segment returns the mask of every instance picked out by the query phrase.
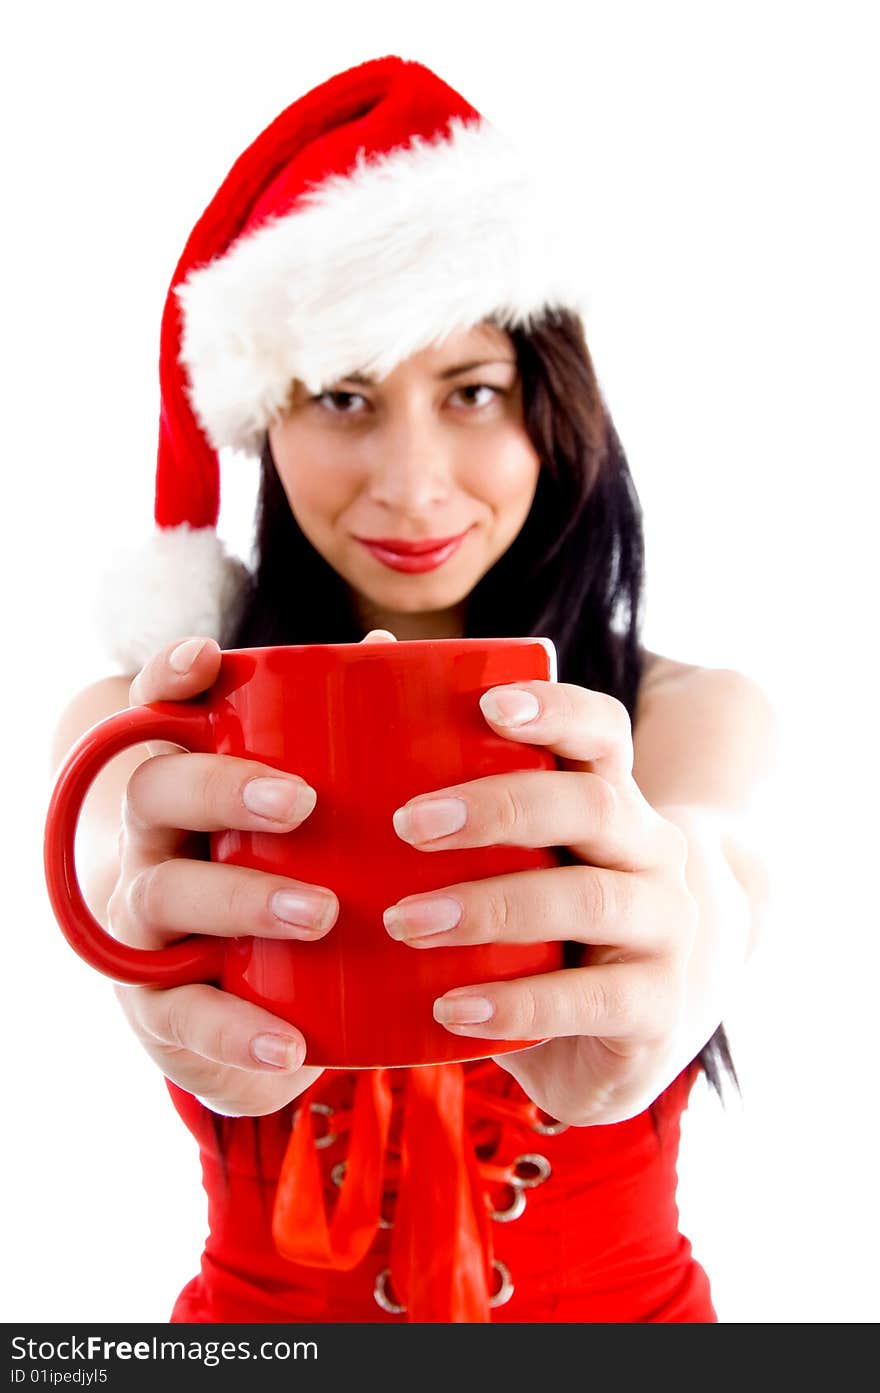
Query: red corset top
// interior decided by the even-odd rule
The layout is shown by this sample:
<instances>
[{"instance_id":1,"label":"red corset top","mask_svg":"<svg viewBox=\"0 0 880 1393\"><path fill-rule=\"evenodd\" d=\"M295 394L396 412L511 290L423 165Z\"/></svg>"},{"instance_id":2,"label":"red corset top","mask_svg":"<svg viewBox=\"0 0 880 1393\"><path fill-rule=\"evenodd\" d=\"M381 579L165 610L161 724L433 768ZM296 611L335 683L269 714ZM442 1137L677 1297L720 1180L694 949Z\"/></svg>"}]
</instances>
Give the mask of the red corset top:
<instances>
[{"instance_id":1,"label":"red corset top","mask_svg":"<svg viewBox=\"0 0 880 1393\"><path fill-rule=\"evenodd\" d=\"M568 1127L539 1110L507 1072L490 1059L471 1063L348 1072L327 1070L288 1108L262 1119L223 1119L225 1167L220 1166L211 1114L193 1097L167 1080L175 1106L200 1143L212 1227L199 1281L219 1289L212 1316L203 1310L187 1319L284 1319L281 1287L290 1272L341 1283L370 1267L373 1311L415 1322L484 1322L500 1318L519 1277L533 1284L532 1310L513 1319L713 1319L705 1279L678 1230L674 1198L679 1121L695 1072L685 1072L663 1095L654 1114L600 1127ZM685 1289L693 1296L695 1271L706 1314L662 1316L640 1313L662 1308ZM267 1315L255 1315L252 1292L267 1292ZM231 1284L249 1296L239 1309L230 1305ZM369 1315L335 1314L328 1319L370 1319Z\"/></svg>"}]
</instances>

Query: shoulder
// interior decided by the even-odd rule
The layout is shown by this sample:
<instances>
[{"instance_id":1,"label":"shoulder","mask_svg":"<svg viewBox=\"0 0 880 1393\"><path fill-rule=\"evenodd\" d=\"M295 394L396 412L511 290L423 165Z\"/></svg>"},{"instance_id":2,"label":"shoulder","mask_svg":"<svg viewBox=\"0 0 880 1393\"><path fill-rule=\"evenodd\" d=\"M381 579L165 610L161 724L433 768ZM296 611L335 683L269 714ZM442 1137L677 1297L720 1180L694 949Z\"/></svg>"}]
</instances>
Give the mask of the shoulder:
<instances>
[{"instance_id":1,"label":"shoulder","mask_svg":"<svg viewBox=\"0 0 880 1393\"><path fill-rule=\"evenodd\" d=\"M639 696L640 701L654 688L696 674L714 670L676 660L643 648L643 673L640 685Z\"/></svg>"},{"instance_id":2,"label":"shoulder","mask_svg":"<svg viewBox=\"0 0 880 1393\"><path fill-rule=\"evenodd\" d=\"M698 666L644 650L644 666L636 710L636 721L662 703L669 710L693 710L697 707L747 715L774 724L775 706L767 690L754 676L737 669Z\"/></svg>"},{"instance_id":3,"label":"shoulder","mask_svg":"<svg viewBox=\"0 0 880 1393\"><path fill-rule=\"evenodd\" d=\"M757 786L775 764L779 735L778 713L769 693L753 676L735 669L701 667L647 652L633 727L634 778L650 802L692 802L738 809L747 807Z\"/></svg>"},{"instance_id":4,"label":"shoulder","mask_svg":"<svg viewBox=\"0 0 880 1393\"><path fill-rule=\"evenodd\" d=\"M89 729L99 721L129 705L129 689L133 678L126 676L109 676L98 680L72 694L55 719L50 742L50 762L54 771L75 742Z\"/></svg>"}]
</instances>

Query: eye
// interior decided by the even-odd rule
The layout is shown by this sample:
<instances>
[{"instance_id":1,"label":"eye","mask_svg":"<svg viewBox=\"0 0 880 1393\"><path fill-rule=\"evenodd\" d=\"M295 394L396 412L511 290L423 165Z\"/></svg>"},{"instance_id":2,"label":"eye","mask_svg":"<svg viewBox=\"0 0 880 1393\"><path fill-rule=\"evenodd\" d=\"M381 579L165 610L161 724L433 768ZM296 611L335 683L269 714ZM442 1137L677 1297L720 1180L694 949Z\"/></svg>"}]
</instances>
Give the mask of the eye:
<instances>
[{"instance_id":1,"label":"eye","mask_svg":"<svg viewBox=\"0 0 880 1393\"><path fill-rule=\"evenodd\" d=\"M343 399L347 401L357 400L364 401L365 399L359 394L337 390L335 391L328 391L311 397L310 401L316 404ZM334 406L331 411L331 414L350 416L362 413L345 410L337 410Z\"/></svg>"},{"instance_id":2,"label":"eye","mask_svg":"<svg viewBox=\"0 0 880 1393\"><path fill-rule=\"evenodd\" d=\"M355 411L347 409L346 404L355 401L365 402L365 398L359 394L340 390L330 390L309 398L310 402L319 405L327 403L334 403L325 407L334 415L350 417L363 414L361 410ZM471 396L469 404L479 410L489 406L491 399L503 397L505 393L503 389L487 384L466 384L456 389L452 395L486 392L491 394L490 401L477 402ZM337 406L341 402L343 406Z\"/></svg>"},{"instance_id":3,"label":"eye","mask_svg":"<svg viewBox=\"0 0 880 1393\"><path fill-rule=\"evenodd\" d=\"M473 393L483 391L491 393L495 397L500 397L504 395L502 389L486 384L469 384L460 388L456 389L456 393ZM472 401L471 404L477 406L488 406L490 402L478 403Z\"/></svg>"}]
</instances>

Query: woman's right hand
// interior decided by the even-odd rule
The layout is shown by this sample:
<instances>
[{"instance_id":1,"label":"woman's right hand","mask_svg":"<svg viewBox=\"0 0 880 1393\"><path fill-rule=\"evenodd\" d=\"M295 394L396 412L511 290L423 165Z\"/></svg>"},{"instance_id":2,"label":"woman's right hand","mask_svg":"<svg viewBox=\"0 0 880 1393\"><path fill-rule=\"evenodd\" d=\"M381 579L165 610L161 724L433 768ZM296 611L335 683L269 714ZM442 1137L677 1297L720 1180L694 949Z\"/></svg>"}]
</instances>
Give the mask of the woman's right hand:
<instances>
[{"instance_id":1,"label":"woman's right hand","mask_svg":"<svg viewBox=\"0 0 880 1393\"><path fill-rule=\"evenodd\" d=\"M248 868L210 862L208 833L224 829L287 833L307 819L317 798L303 779L260 763L230 756L186 752L164 744L150 744L151 757L139 764L129 779L123 803L119 850L120 872L108 905L108 930L122 942L144 949L159 949L189 934L245 935L312 941L330 932L340 909L333 890ZM261 1007L205 983L163 988L116 983L115 992L141 1044L167 1077L222 1115L270 1114L297 1097L324 1071L304 1063L307 1043L298 1028ZM222 651L212 639L193 639L169 645L147 661L130 685L129 705L187 700L211 687L219 672ZM364 641L394 641L387 631L373 630Z\"/></svg>"}]
</instances>

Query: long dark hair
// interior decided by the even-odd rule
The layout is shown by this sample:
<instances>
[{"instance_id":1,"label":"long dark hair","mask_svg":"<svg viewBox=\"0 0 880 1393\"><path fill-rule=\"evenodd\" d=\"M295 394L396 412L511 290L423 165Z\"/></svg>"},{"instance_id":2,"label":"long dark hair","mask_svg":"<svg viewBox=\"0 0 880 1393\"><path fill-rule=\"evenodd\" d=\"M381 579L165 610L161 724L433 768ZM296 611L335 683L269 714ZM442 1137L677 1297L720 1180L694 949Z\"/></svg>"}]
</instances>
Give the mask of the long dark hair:
<instances>
[{"instance_id":1,"label":"long dark hair","mask_svg":"<svg viewBox=\"0 0 880 1393\"><path fill-rule=\"evenodd\" d=\"M517 538L474 588L467 600L466 637L543 636L553 639L557 653L559 679L611 694L624 704L633 723L645 657L639 641L644 570L642 512L624 453L599 388L579 317L558 311L530 330L508 330L515 349L522 386L525 428L542 465L531 510ZM295 520L267 444L262 457L252 582L241 616L226 646L239 648L284 644L359 642L365 635L344 581L307 540ZM724 1028L720 1025L696 1059L710 1085L721 1098L725 1073L739 1087ZM575 967L584 951L581 944L565 943L565 964ZM221 1155L226 1119L213 1114Z\"/></svg>"}]
</instances>

